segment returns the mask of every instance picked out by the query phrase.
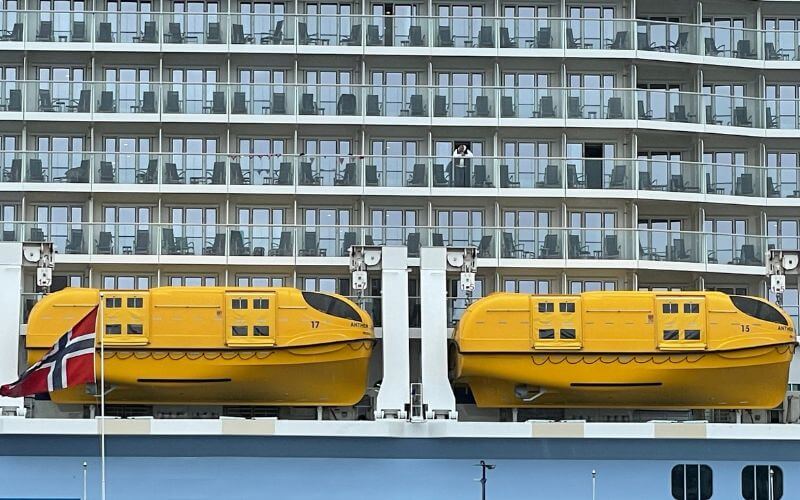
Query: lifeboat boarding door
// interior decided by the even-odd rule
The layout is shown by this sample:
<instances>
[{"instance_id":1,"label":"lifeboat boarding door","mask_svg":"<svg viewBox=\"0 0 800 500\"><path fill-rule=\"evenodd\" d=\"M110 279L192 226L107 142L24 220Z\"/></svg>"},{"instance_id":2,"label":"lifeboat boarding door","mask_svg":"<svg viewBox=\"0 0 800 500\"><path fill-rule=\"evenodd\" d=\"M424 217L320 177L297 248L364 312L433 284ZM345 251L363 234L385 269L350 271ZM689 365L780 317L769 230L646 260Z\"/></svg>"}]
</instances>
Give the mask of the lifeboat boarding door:
<instances>
[{"instance_id":1,"label":"lifeboat boarding door","mask_svg":"<svg viewBox=\"0 0 800 500\"><path fill-rule=\"evenodd\" d=\"M251 292L245 293L225 292L225 313L226 343L230 346L266 346L275 345L277 333L276 317L277 299L275 292Z\"/></svg>"},{"instance_id":2,"label":"lifeboat boarding door","mask_svg":"<svg viewBox=\"0 0 800 500\"><path fill-rule=\"evenodd\" d=\"M706 306L705 297L699 296L657 296L655 313L657 318L656 325L656 332L657 344L660 350L705 350L707 330L706 325Z\"/></svg>"},{"instance_id":3,"label":"lifeboat boarding door","mask_svg":"<svg viewBox=\"0 0 800 500\"><path fill-rule=\"evenodd\" d=\"M534 350L578 350L582 349L581 312L581 305L579 297L569 296L530 296L530 309L531 319L530 342Z\"/></svg>"}]
</instances>

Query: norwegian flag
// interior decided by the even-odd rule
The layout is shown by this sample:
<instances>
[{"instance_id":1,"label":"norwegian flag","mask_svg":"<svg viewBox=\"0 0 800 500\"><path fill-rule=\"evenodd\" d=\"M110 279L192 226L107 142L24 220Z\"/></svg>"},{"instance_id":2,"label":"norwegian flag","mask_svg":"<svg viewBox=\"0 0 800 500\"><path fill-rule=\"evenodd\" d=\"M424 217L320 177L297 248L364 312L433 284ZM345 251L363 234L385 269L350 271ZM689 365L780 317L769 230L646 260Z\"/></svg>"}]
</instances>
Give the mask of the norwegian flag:
<instances>
[{"instance_id":1,"label":"norwegian flag","mask_svg":"<svg viewBox=\"0 0 800 500\"><path fill-rule=\"evenodd\" d=\"M21 397L50 392L81 384L95 381L94 365L97 310L97 305L70 330L60 337L58 341L42 358L27 369L15 383L0 386L0 396L13 397Z\"/></svg>"}]
</instances>

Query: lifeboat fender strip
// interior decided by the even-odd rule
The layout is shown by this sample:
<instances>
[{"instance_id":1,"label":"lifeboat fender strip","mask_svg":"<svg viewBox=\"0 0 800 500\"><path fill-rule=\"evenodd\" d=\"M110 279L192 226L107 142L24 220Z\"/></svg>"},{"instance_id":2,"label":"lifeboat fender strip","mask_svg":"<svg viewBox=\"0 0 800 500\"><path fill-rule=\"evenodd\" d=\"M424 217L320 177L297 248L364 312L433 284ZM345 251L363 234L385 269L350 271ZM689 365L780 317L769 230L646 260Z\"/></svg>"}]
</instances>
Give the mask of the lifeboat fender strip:
<instances>
[{"instance_id":1,"label":"lifeboat fender strip","mask_svg":"<svg viewBox=\"0 0 800 500\"><path fill-rule=\"evenodd\" d=\"M140 383L218 383L231 382L231 378L218 378L196 379L172 379L150 378L140 378L136 380Z\"/></svg>"},{"instance_id":2,"label":"lifeboat fender strip","mask_svg":"<svg viewBox=\"0 0 800 500\"><path fill-rule=\"evenodd\" d=\"M651 382L629 383L587 383L576 382L569 384L573 387L654 387L664 385L660 382Z\"/></svg>"}]
</instances>

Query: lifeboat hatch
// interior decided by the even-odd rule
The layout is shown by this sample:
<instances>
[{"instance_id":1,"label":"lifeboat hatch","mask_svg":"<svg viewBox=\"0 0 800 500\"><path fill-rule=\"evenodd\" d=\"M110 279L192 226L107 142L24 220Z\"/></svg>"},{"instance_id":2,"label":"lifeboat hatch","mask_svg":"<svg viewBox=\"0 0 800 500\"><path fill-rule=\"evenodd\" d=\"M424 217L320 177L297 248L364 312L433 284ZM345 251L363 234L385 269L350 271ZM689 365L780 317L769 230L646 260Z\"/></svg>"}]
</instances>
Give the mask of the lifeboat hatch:
<instances>
[{"instance_id":1,"label":"lifeboat hatch","mask_svg":"<svg viewBox=\"0 0 800 500\"><path fill-rule=\"evenodd\" d=\"M225 292L225 317L226 343L230 346L270 346L276 344L277 336L276 312L278 307L276 294L272 292L253 292L247 293Z\"/></svg>"},{"instance_id":2,"label":"lifeboat hatch","mask_svg":"<svg viewBox=\"0 0 800 500\"><path fill-rule=\"evenodd\" d=\"M574 296L530 296L530 338L531 346L536 350L579 350L582 346L582 323L581 298Z\"/></svg>"},{"instance_id":3,"label":"lifeboat hatch","mask_svg":"<svg viewBox=\"0 0 800 500\"><path fill-rule=\"evenodd\" d=\"M128 292L120 291L102 292L100 306L102 338L105 345L127 345L138 346L147 345L150 333L149 316L150 295L146 292L132 291Z\"/></svg>"},{"instance_id":4,"label":"lifeboat hatch","mask_svg":"<svg viewBox=\"0 0 800 500\"><path fill-rule=\"evenodd\" d=\"M657 347L661 350L705 350L707 340L707 311L705 298L701 296L656 296L655 312L656 316L656 327L655 331Z\"/></svg>"}]
</instances>

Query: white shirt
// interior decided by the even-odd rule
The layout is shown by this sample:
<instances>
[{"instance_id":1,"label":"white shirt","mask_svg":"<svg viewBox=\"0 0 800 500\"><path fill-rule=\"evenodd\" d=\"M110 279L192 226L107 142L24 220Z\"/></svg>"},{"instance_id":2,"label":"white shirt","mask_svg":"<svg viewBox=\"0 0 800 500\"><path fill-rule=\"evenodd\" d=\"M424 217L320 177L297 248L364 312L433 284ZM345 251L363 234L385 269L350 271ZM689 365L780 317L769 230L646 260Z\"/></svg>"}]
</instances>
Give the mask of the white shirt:
<instances>
[{"instance_id":1,"label":"white shirt","mask_svg":"<svg viewBox=\"0 0 800 500\"><path fill-rule=\"evenodd\" d=\"M459 160L454 161L454 165L458 167L464 167L464 158L471 158L475 155L467 148L464 153L459 153L458 149L453 151L453 158Z\"/></svg>"}]
</instances>

